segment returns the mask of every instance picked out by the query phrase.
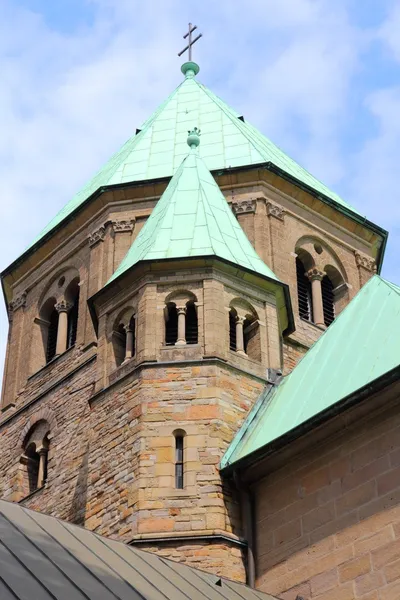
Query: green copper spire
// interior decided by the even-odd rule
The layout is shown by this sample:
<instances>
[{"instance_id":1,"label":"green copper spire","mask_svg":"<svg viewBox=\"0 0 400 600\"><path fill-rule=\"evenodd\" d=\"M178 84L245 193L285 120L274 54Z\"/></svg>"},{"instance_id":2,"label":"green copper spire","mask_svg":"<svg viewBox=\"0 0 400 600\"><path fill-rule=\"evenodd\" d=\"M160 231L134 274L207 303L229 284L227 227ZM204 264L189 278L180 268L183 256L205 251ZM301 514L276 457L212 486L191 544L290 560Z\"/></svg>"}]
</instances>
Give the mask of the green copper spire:
<instances>
[{"instance_id":1,"label":"green copper spire","mask_svg":"<svg viewBox=\"0 0 400 600\"><path fill-rule=\"evenodd\" d=\"M240 114L231 108L198 81L195 76L200 69L196 63L188 61L181 68L186 77L179 86L111 159L56 216L34 240L31 246L38 242L84 204L93 194L106 187L173 176L187 152L185 136L189 127L196 123L202 130L204 141L199 148L199 152L209 170L216 170L269 163L275 166L295 180L334 201L340 207L359 214L328 188L300 166L246 121L239 118ZM127 126L127 131L132 129L131 121Z\"/></svg>"},{"instance_id":2,"label":"green copper spire","mask_svg":"<svg viewBox=\"0 0 400 600\"><path fill-rule=\"evenodd\" d=\"M168 186L122 262L108 283L116 279L139 262L192 257L218 257L273 280L278 281L275 275L257 254L231 210L226 200L199 153L200 131L197 127L188 132L187 143L191 149L172 178Z\"/></svg>"}]
</instances>

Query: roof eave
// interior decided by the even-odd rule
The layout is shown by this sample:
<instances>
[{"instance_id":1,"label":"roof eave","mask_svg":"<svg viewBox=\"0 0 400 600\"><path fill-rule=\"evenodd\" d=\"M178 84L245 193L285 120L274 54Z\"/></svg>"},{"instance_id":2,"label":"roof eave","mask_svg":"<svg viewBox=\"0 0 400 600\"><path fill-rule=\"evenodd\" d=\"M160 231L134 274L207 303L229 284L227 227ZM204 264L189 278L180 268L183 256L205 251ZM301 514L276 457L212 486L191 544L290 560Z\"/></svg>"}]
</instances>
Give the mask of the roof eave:
<instances>
[{"instance_id":1,"label":"roof eave","mask_svg":"<svg viewBox=\"0 0 400 600\"><path fill-rule=\"evenodd\" d=\"M223 476L230 476L235 471L241 471L258 461L266 459L280 451L289 444L302 437L317 427L322 425L334 417L339 415L356 406L374 394L389 386L396 381L400 379L400 364L398 366L358 389L342 399L278 438L257 449L245 456L224 466L220 471Z\"/></svg>"}]
</instances>

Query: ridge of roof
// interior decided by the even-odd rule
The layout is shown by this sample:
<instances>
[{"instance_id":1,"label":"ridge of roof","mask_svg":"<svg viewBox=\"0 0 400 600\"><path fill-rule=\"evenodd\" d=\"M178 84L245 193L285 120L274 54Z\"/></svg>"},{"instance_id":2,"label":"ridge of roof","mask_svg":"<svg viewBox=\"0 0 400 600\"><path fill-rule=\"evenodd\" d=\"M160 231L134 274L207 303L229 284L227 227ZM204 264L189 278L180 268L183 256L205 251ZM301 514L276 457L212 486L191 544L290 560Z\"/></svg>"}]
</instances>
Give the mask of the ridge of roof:
<instances>
[{"instance_id":1,"label":"ridge of roof","mask_svg":"<svg viewBox=\"0 0 400 600\"><path fill-rule=\"evenodd\" d=\"M400 348L395 334L400 324L400 287L375 274L363 287L302 358L293 370L258 404L256 413L251 420L245 422L222 458L221 469L226 468L266 446L368 384L400 365Z\"/></svg>"},{"instance_id":2,"label":"ridge of roof","mask_svg":"<svg viewBox=\"0 0 400 600\"><path fill-rule=\"evenodd\" d=\"M289 157L272 142L246 121L242 121L239 114L194 77L187 76L142 125L108 161L58 213L36 237L26 250L30 249L76 210L97 191L106 186L125 184L168 177L173 175L184 157L185 149L179 141L182 137L182 133L196 122L203 132L210 134L210 143L202 147L200 152L210 170L247 166L270 162L295 179L331 199L338 205L358 216L358 212Z\"/></svg>"},{"instance_id":3,"label":"ridge of roof","mask_svg":"<svg viewBox=\"0 0 400 600\"><path fill-rule=\"evenodd\" d=\"M139 262L181 258L206 257L214 256L222 259L280 283L273 271L259 257L234 215L219 187L198 152L197 146L193 144L192 148L182 162L148 219L117 269L107 283L106 286ZM188 141L193 138L193 131L189 136Z\"/></svg>"}]
</instances>

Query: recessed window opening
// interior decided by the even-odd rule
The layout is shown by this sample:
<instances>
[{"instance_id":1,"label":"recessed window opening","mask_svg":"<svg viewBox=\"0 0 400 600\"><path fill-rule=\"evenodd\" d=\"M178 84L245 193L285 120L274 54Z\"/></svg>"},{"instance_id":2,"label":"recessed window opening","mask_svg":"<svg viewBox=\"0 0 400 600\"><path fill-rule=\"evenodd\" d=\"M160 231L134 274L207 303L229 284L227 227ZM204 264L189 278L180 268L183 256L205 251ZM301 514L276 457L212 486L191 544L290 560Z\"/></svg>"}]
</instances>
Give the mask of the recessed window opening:
<instances>
[{"instance_id":1,"label":"recessed window opening","mask_svg":"<svg viewBox=\"0 0 400 600\"><path fill-rule=\"evenodd\" d=\"M333 285L329 277L325 276L322 280L321 285L322 298L324 321L325 325L328 326L334 321L335 317L335 311Z\"/></svg>"},{"instance_id":2,"label":"recessed window opening","mask_svg":"<svg viewBox=\"0 0 400 600\"><path fill-rule=\"evenodd\" d=\"M184 489L184 434L179 432L175 433L175 485L176 489Z\"/></svg>"},{"instance_id":3,"label":"recessed window opening","mask_svg":"<svg viewBox=\"0 0 400 600\"><path fill-rule=\"evenodd\" d=\"M235 310L232 308L229 312L229 346L230 350L235 351L236 351L237 347L236 330L236 319L237 315Z\"/></svg>"},{"instance_id":4,"label":"recessed window opening","mask_svg":"<svg viewBox=\"0 0 400 600\"><path fill-rule=\"evenodd\" d=\"M177 309L175 303L168 303L167 307L167 311L165 327L166 327L165 334L165 341L166 345L175 345L177 341L178 333L178 318Z\"/></svg>"},{"instance_id":5,"label":"recessed window opening","mask_svg":"<svg viewBox=\"0 0 400 600\"><path fill-rule=\"evenodd\" d=\"M116 331L114 331L114 349L116 365L117 367L121 365L125 358L126 346L126 331L124 326L121 322L118 326Z\"/></svg>"},{"instance_id":6,"label":"recessed window opening","mask_svg":"<svg viewBox=\"0 0 400 600\"><path fill-rule=\"evenodd\" d=\"M312 306L312 302L311 283L306 275L306 271L302 262L297 256L296 259L296 265L297 287L298 298L299 314L300 317L308 321L313 321Z\"/></svg>"},{"instance_id":7,"label":"recessed window opening","mask_svg":"<svg viewBox=\"0 0 400 600\"><path fill-rule=\"evenodd\" d=\"M27 466L28 485L29 493L32 493L38 489L38 483L40 460L40 456L38 452L36 452L36 446L33 442L25 449L25 455L27 463L26 468Z\"/></svg>"},{"instance_id":8,"label":"recessed window opening","mask_svg":"<svg viewBox=\"0 0 400 600\"><path fill-rule=\"evenodd\" d=\"M198 344L198 320L196 308L193 302L188 302L186 306L187 308L185 319L186 319L185 324L186 324L185 328L186 332L186 344Z\"/></svg>"},{"instance_id":9,"label":"recessed window opening","mask_svg":"<svg viewBox=\"0 0 400 600\"><path fill-rule=\"evenodd\" d=\"M57 339L58 329L59 315L56 309L54 307L51 313L49 321L47 338L46 353L46 363L50 362L54 358L56 354Z\"/></svg>"}]
</instances>

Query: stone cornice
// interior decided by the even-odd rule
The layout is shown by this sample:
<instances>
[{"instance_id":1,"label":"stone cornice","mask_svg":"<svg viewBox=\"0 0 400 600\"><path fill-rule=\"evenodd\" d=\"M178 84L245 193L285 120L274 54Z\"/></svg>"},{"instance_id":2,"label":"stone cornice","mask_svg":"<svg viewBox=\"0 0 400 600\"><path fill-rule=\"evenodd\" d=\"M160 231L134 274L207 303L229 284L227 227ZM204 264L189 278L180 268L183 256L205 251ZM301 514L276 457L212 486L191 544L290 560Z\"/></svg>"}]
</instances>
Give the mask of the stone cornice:
<instances>
[{"instance_id":1,"label":"stone cornice","mask_svg":"<svg viewBox=\"0 0 400 600\"><path fill-rule=\"evenodd\" d=\"M242 214L251 213L255 213L256 211L256 200L254 199L250 199L248 200L244 200L233 203L232 202L231 208L235 215Z\"/></svg>"},{"instance_id":2,"label":"stone cornice","mask_svg":"<svg viewBox=\"0 0 400 600\"><path fill-rule=\"evenodd\" d=\"M14 312L20 308L25 308L26 304L27 291L24 291L11 302L9 304L9 310L10 312Z\"/></svg>"},{"instance_id":3,"label":"stone cornice","mask_svg":"<svg viewBox=\"0 0 400 600\"><path fill-rule=\"evenodd\" d=\"M266 206L267 210L267 214L268 216L272 216L282 221L284 221L285 210L282 206L268 202L267 202Z\"/></svg>"},{"instance_id":4,"label":"stone cornice","mask_svg":"<svg viewBox=\"0 0 400 600\"><path fill-rule=\"evenodd\" d=\"M376 261L372 258L366 255L362 254L358 252L355 252L355 256L356 264L358 267L362 267L368 271L374 273L376 273L377 269L376 265Z\"/></svg>"},{"instance_id":5,"label":"stone cornice","mask_svg":"<svg viewBox=\"0 0 400 600\"><path fill-rule=\"evenodd\" d=\"M132 232L135 226L136 218L130 218L132 219L113 220L112 223L113 230L115 233L122 232Z\"/></svg>"},{"instance_id":6,"label":"stone cornice","mask_svg":"<svg viewBox=\"0 0 400 600\"><path fill-rule=\"evenodd\" d=\"M104 241L105 236L106 232L106 225L108 224L104 224L94 231L88 236L89 246L91 247L101 241Z\"/></svg>"}]
</instances>

